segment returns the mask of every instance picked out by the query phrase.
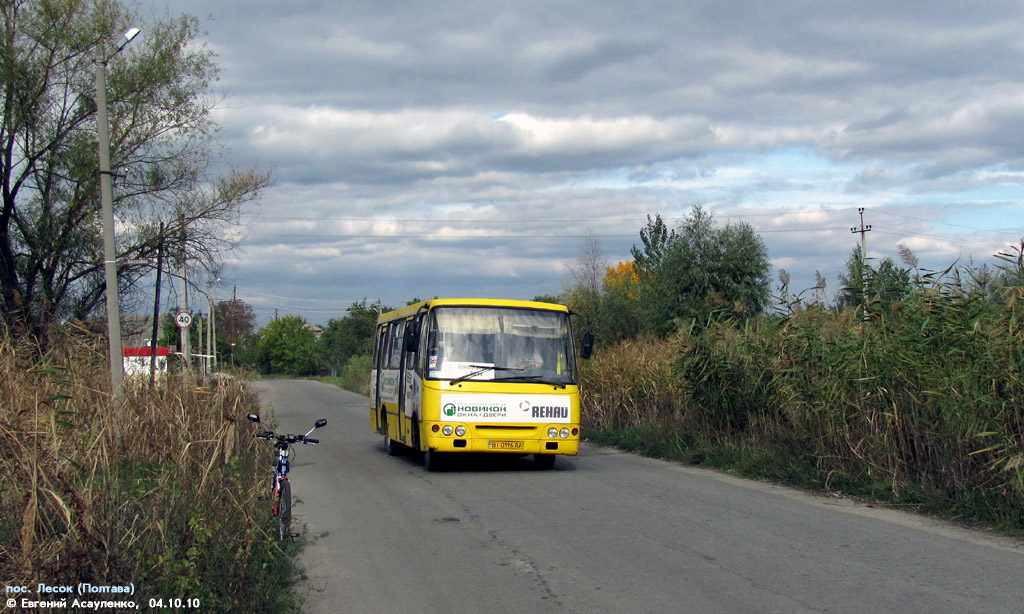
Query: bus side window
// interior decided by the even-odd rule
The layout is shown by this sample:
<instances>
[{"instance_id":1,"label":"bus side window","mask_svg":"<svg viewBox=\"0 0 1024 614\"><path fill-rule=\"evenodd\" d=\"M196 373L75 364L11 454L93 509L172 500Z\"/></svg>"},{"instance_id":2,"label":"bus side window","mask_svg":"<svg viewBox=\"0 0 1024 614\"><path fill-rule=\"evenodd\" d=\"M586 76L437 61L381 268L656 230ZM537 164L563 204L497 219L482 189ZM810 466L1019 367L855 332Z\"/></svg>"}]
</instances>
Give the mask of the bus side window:
<instances>
[{"instance_id":1,"label":"bus side window","mask_svg":"<svg viewBox=\"0 0 1024 614\"><path fill-rule=\"evenodd\" d=\"M381 353L379 365L381 369L388 369L390 366L391 346L392 342L392 336L390 333L393 323L383 325L380 332L381 336Z\"/></svg>"},{"instance_id":2,"label":"bus side window","mask_svg":"<svg viewBox=\"0 0 1024 614\"><path fill-rule=\"evenodd\" d=\"M375 328L375 336L373 352L373 369L379 369L380 361L383 351L383 344L385 328L382 325Z\"/></svg>"},{"instance_id":3,"label":"bus side window","mask_svg":"<svg viewBox=\"0 0 1024 614\"><path fill-rule=\"evenodd\" d=\"M406 352L405 360L407 369L414 370L418 373L423 373L418 359L419 353L419 345L412 347L411 351ZM413 319L406 326L406 335L415 334L417 320ZM406 345L403 339L403 345Z\"/></svg>"},{"instance_id":4,"label":"bus side window","mask_svg":"<svg viewBox=\"0 0 1024 614\"><path fill-rule=\"evenodd\" d=\"M405 321L400 321L391 323L391 333L389 341L390 355L389 367L392 369L399 369L401 362L403 334L405 325Z\"/></svg>"}]
</instances>

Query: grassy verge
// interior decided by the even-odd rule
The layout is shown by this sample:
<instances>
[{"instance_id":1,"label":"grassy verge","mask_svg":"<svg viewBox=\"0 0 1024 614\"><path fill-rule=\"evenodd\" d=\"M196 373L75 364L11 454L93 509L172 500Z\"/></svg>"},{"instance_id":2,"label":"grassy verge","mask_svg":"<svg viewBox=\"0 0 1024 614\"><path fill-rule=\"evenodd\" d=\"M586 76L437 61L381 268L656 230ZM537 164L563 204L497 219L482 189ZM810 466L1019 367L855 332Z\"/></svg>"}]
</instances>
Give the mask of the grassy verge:
<instances>
[{"instance_id":1,"label":"grassy verge","mask_svg":"<svg viewBox=\"0 0 1024 614\"><path fill-rule=\"evenodd\" d=\"M73 585L86 581L95 585L136 585L135 602L146 606L150 597L198 599L204 612L290 612L296 609L293 585L299 574L291 555L276 541L268 502L258 499L266 485L268 453L253 437L245 415L258 404L241 379L225 379L208 386L168 378L153 389L128 381L123 414L115 415L109 395L109 374L102 341L83 334L61 334L49 340L47 353L29 343L0 338L0 446L5 452L0 459L0 582L6 586Z\"/></svg>"},{"instance_id":2,"label":"grassy verge","mask_svg":"<svg viewBox=\"0 0 1024 614\"><path fill-rule=\"evenodd\" d=\"M776 480L804 488L845 494L918 510L954 520L990 526L1015 535L1024 535L1024 364L1024 288L1012 287L998 299L966 291L958 285L939 285L919 291L889 310L876 307L841 312L812 308L783 317L714 322L667 339L627 342L604 348L583 368L584 428L593 440L656 456L723 468L751 477Z\"/></svg>"},{"instance_id":3,"label":"grassy verge","mask_svg":"<svg viewBox=\"0 0 1024 614\"><path fill-rule=\"evenodd\" d=\"M369 396L370 390L370 377L372 356L353 356L340 371L337 377L323 376L316 376L305 378L338 386L343 389L365 396Z\"/></svg>"}]
</instances>

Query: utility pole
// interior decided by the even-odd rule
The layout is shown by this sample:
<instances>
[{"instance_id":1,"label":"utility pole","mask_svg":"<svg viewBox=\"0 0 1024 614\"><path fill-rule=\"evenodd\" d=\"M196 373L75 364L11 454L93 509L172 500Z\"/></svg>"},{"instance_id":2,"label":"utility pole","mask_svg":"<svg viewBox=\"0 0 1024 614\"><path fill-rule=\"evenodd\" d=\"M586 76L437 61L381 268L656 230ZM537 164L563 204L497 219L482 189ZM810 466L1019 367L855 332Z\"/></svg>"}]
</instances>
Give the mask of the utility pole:
<instances>
[{"instance_id":1,"label":"utility pole","mask_svg":"<svg viewBox=\"0 0 1024 614\"><path fill-rule=\"evenodd\" d=\"M212 374L215 367L214 329L215 325L215 317L212 299L208 295L207 336L207 351L208 355L207 362L207 368L208 374Z\"/></svg>"},{"instance_id":2,"label":"utility pole","mask_svg":"<svg viewBox=\"0 0 1024 614\"><path fill-rule=\"evenodd\" d=\"M860 225L859 229L855 227L851 227L851 233L861 233L861 255L862 265L866 258L866 233L872 230L871 224L865 226L864 221L864 213L865 209L862 207L857 210L860 217Z\"/></svg>"},{"instance_id":3,"label":"utility pole","mask_svg":"<svg viewBox=\"0 0 1024 614\"><path fill-rule=\"evenodd\" d=\"M210 302L210 325L211 343L210 343L212 358L212 369L217 370L217 340L216 317L216 306L212 300Z\"/></svg>"},{"instance_id":4,"label":"utility pole","mask_svg":"<svg viewBox=\"0 0 1024 614\"><path fill-rule=\"evenodd\" d=\"M106 287L106 311L108 327L109 361L112 386L112 392L117 420L121 420L121 415L124 395L123 384L124 371L117 274L117 264L113 218L112 175L109 152L110 144L106 94L106 60L103 45L100 45L96 60L96 80L97 126L99 149L101 200L103 221L104 267Z\"/></svg>"},{"instance_id":5,"label":"utility pole","mask_svg":"<svg viewBox=\"0 0 1024 614\"><path fill-rule=\"evenodd\" d=\"M215 306L211 296L212 286L222 280L219 277L214 280L208 280L206 290L207 306L208 310L207 317L207 347L206 370L208 374L212 373L216 366L216 332L215 323L216 319Z\"/></svg>"},{"instance_id":6,"label":"utility pole","mask_svg":"<svg viewBox=\"0 0 1024 614\"><path fill-rule=\"evenodd\" d=\"M860 218L860 228L851 227L851 233L860 233L861 237L861 253L860 270L862 297L862 301L866 308L868 298L868 279L865 273L866 263L866 233L871 230L871 225L864 225L864 209L862 206L858 211Z\"/></svg>"},{"instance_id":7,"label":"utility pole","mask_svg":"<svg viewBox=\"0 0 1024 614\"><path fill-rule=\"evenodd\" d=\"M200 379L206 376L206 364L203 343L203 324L202 313L198 312L192 320L197 324L197 332L198 364Z\"/></svg>"},{"instance_id":8,"label":"utility pole","mask_svg":"<svg viewBox=\"0 0 1024 614\"><path fill-rule=\"evenodd\" d=\"M157 267L155 291L151 345L151 353L150 376L149 386L152 387L155 381L159 328L160 306L160 298L162 277L164 232L165 224L161 222L158 242L157 257Z\"/></svg>"},{"instance_id":9,"label":"utility pole","mask_svg":"<svg viewBox=\"0 0 1024 614\"><path fill-rule=\"evenodd\" d=\"M179 300L179 306L182 311L188 311L186 268L186 238L185 217L183 213L180 217L181 225L181 290ZM181 345L186 371L191 370L191 355L189 329L188 327L180 328L181 332Z\"/></svg>"}]
</instances>

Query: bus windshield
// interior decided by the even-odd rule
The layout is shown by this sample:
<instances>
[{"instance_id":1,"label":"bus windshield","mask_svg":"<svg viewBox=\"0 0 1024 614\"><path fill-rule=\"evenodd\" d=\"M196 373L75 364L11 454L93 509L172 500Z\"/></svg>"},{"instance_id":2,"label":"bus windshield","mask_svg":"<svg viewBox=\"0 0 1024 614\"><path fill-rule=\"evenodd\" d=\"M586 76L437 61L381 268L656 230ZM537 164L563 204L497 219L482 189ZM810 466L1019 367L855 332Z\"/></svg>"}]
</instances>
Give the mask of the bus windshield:
<instances>
[{"instance_id":1,"label":"bus windshield","mask_svg":"<svg viewBox=\"0 0 1024 614\"><path fill-rule=\"evenodd\" d=\"M533 382L563 385L576 383L576 366L572 345L568 315L562 312L516 308L444 306L432 310L427 325L427 378L432 379L446 379L454 381Z\"/></svg>"}]
</instances>

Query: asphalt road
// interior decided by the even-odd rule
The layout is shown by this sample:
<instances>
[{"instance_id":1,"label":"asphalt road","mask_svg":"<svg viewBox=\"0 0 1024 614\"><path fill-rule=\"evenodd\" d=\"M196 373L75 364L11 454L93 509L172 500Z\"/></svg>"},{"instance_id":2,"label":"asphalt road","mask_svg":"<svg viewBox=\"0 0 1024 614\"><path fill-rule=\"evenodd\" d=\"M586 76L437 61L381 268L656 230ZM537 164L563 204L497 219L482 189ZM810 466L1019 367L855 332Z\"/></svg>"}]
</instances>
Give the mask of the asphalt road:
<instances>
[{"instance_id":1,"label":"asphalt road","mask_svg":"<svg viewBox=\"0 0 1024 614\"><path fill-rule=\"evenodd\" d=\"M370 431L367 399L323 383L273 380L259 383L264 407L272 407L283 431L305 432L319 416L329 420L316 447L298 446L291 475L296 519L315 540L302 557L308 579L304 613L453 612L496 613L801 612L999 613L1024 612L1024 547L1022 543L899 512L740 479L717 472L649 459L588 445L575 457L560 457L552 471L534 471L530 459L461 458L436 473L425 473L417 456L388 457L379 436Z\"/></svg>"}]
</instances>

